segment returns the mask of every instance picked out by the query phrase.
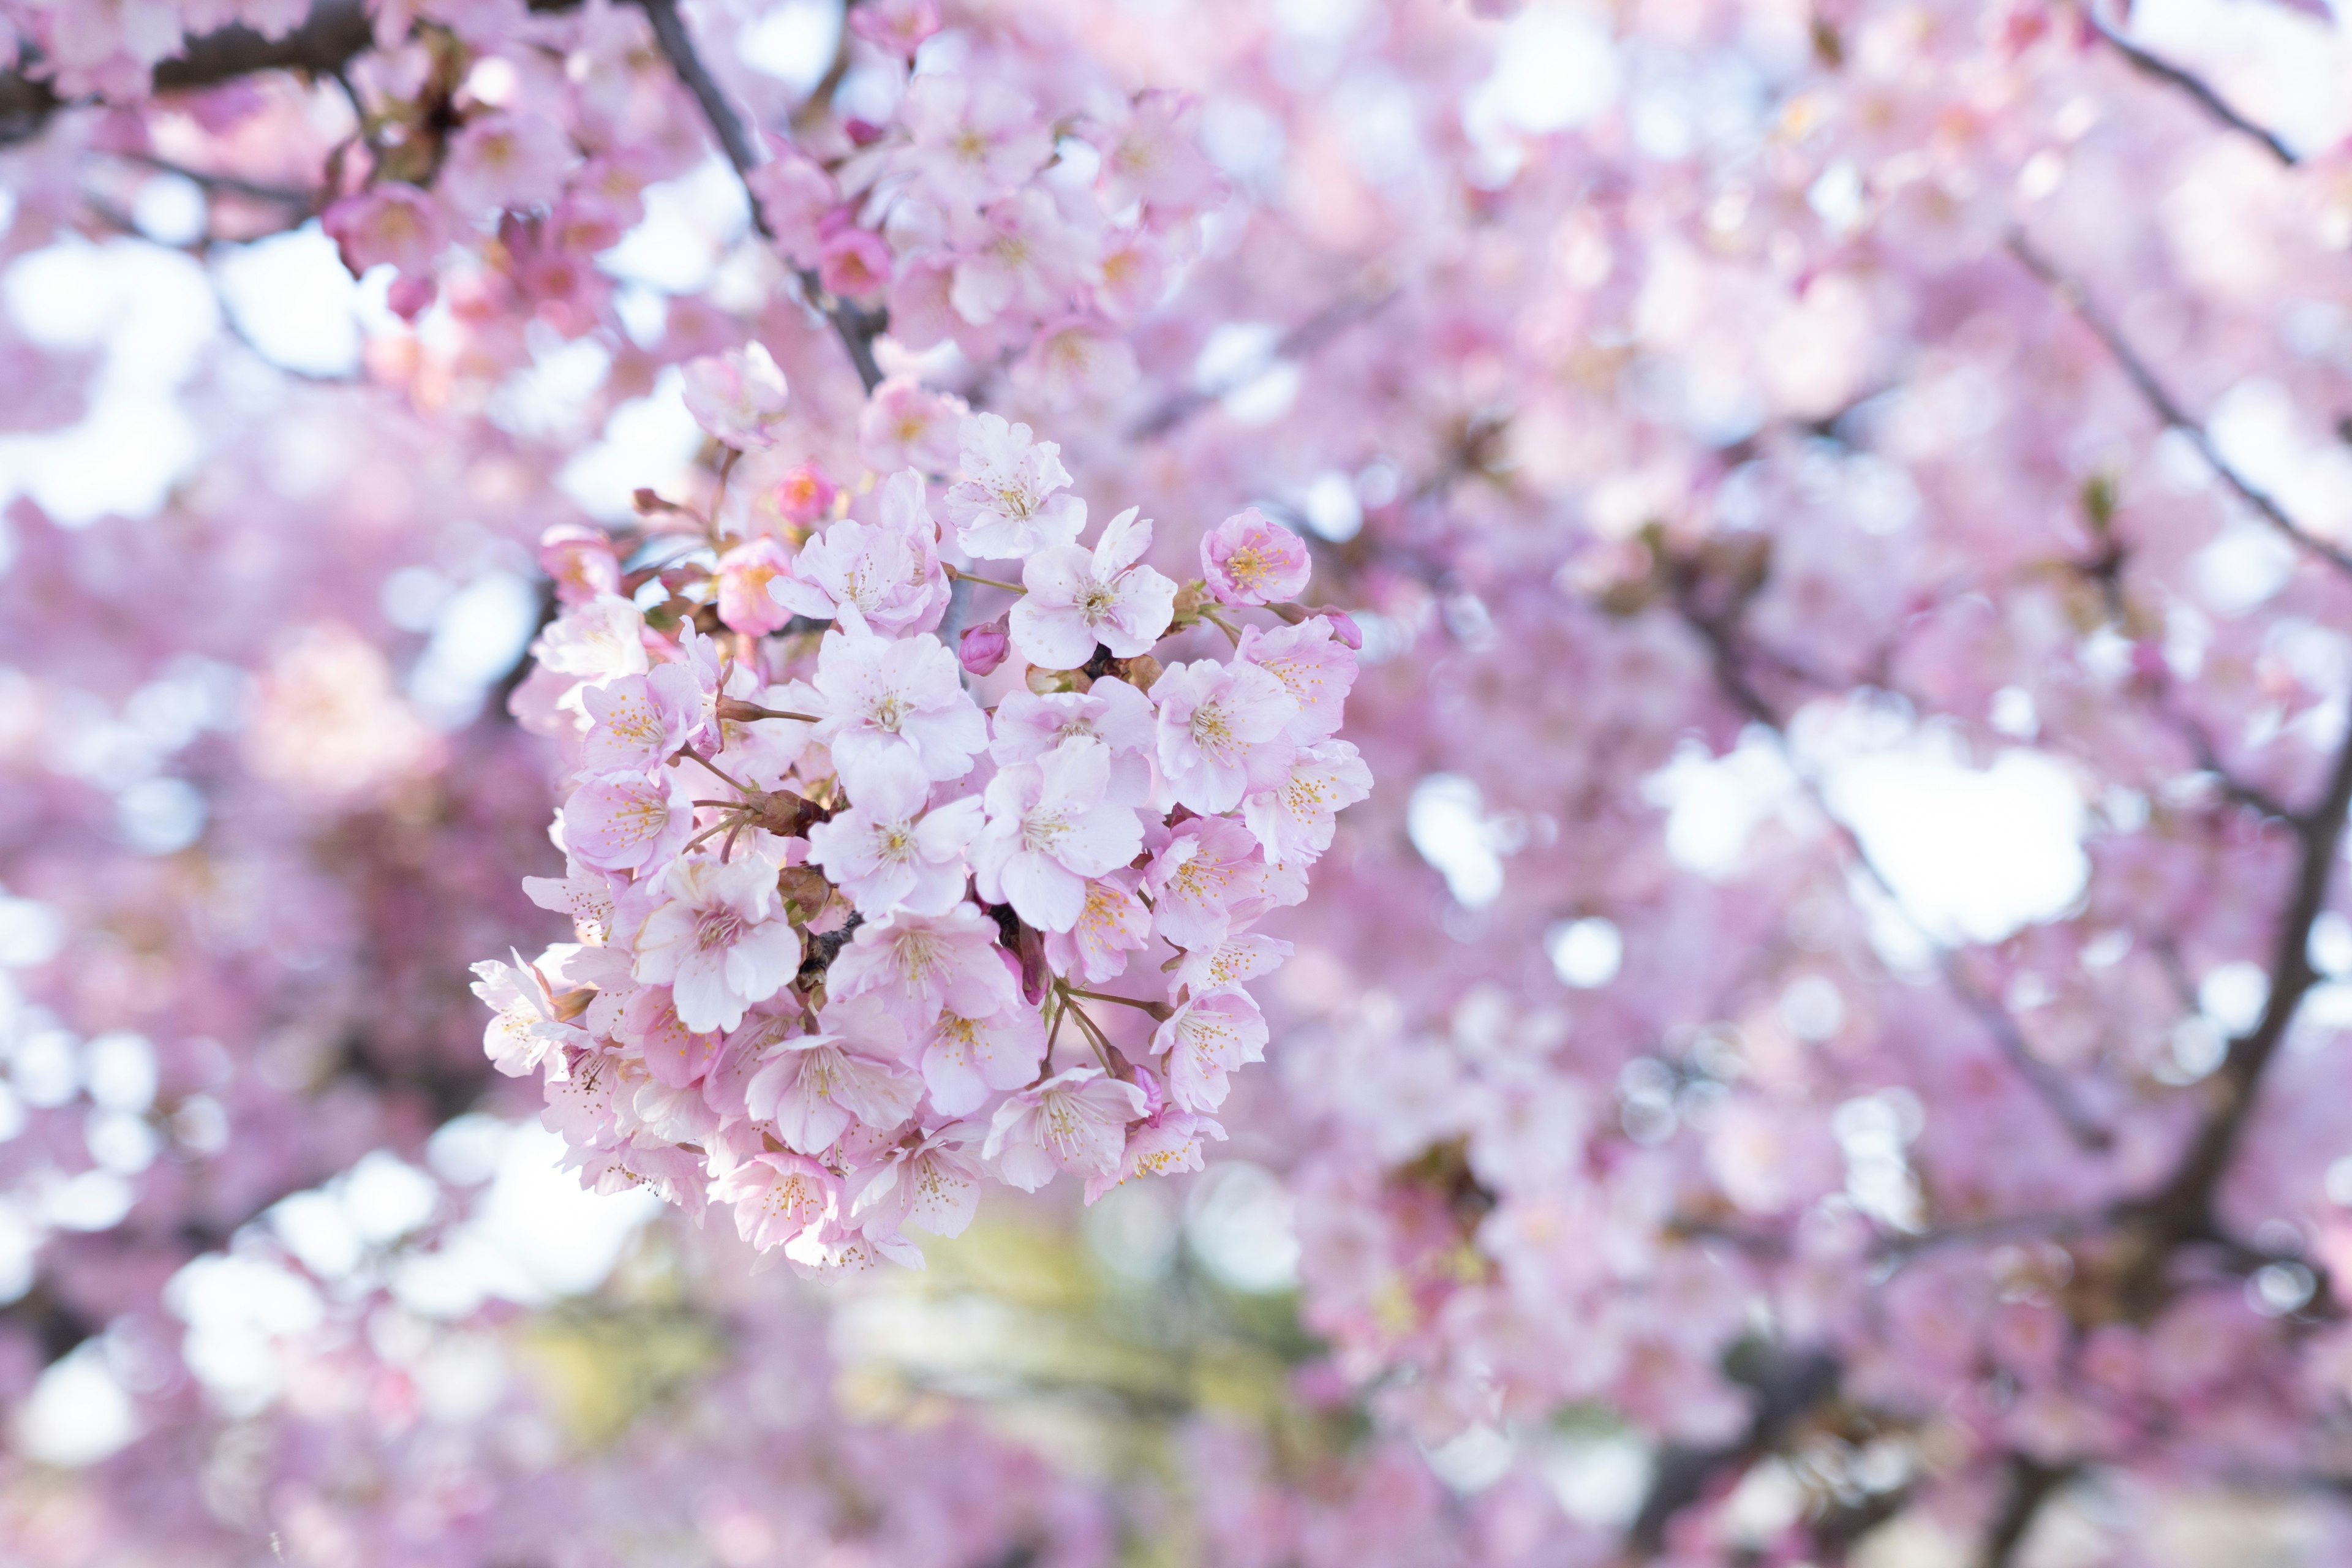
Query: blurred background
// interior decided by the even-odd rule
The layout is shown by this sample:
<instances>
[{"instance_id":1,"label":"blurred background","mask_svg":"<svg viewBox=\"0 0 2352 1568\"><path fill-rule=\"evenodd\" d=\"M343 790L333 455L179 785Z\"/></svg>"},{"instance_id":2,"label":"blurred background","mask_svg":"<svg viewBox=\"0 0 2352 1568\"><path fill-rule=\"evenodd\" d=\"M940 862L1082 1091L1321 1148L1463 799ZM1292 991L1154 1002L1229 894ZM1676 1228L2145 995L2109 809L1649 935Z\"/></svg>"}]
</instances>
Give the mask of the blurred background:
<instances>
[{"instance_id":1,"label":"blurred background","mask_svg":"<svg viewBox=\"0 0 2352 1568\"><path fill-rule=\"evenodd\" d=\"M681 400L680 362L756 336L793 382L795 460L856 476L860 387L810 284L776 256L642 7L64 4L0 5L19 43L0 119L0 1558L29 1564L1188 1563L2327 1563L2352 1556L2352 1357L2331 1284L2352 1242L2343 1029L2352 1026L2352 917L2338 887L2352 608L2352 37L2328 0L2136 0L2135 5L1329 0L941 5L911 68L1009 83L1055 124L1074 191L1097 176L1074 124L1107 94L1176 88L1226 189L1156 295L1099 329L1127 357L1084 385L1024 374L1022 342L878 341L880 367L1033 421L1100 510L1141 500L1174 572L1202 528L1250 501L1313 537L1317 598L1355 612L1367 668L1348 726L1379 781L1279 932L1298 945L1268 1001L1276 1033L1201 1173L1108 1194L997 1192L925 1268L809 1284L643 1194L583 1192L529 1082L490 1072L467 965L562 934L518 883L550 873L551 755L504 708L551 602L535 544L557 522L626 523L635 488L696 494L716 459ZM389 263L352 268L319 215L393 137L490 111L557 115L628 196L552 283L507 229L454 227L425 303ZM719 88L765 132L846 152L900 111L908 66L825 0L695 0L683 16ZM184 46L246 26L243 69Z\"/></svg>"}]
</instances>

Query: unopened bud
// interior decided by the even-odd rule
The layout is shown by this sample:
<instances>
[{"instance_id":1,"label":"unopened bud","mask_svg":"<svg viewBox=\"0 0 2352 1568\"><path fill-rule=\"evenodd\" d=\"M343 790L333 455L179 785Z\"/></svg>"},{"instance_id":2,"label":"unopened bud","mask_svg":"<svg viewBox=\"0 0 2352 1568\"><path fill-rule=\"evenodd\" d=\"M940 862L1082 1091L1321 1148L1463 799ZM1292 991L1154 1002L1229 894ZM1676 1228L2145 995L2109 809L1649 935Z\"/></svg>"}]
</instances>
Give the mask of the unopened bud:
<instances>
[{"instance_id":1,"label":"unopened bud","mask_svg":"<svg viewBox=\"0 0 2352 1568\"><path fill-rule=\"evenodd\" d=\"M1171 630L1181 630L1199 623L1202 607L1211 601L1204 580L1195 579L1181 584L1172 604Z\"/></svg>"},{"instance_id":2,"label":"unopened bud","mask_svg":"<svg viewBox=\"0 0 2352 1568\"><path fill-rule=\"evenodd\" d=\"M1030 691L1040 696L1068 692L1084 692L1089 690L1093 680L1082 671L1076 669L1046 669L1032 666L1026 672L1025 684Z\"/></svg>"},{"instance_id":3,"label":"unopened bud","mask_svg":"<svg viewBox=\"0 0 2352 1568\"><path fill-rule=\"evenodd\" d=\"M1140 691L1149 691L1163 673L1163 665L1150 653L1109 661L1106 673L1122 680Z\"/></svg>"},{"instance_id":4,"label":"unopened bud","mask_svg":"<svg viewBox=\"0 0 2352 1568\"><path fill-rule=\"evenodd\" d=\"M1332 626L1334 637L1352 651L1360 651L1363 646L1363 637L1360 627L1348 613L1335 606L1323 606L1312 612L1330 621Z\"/></svg>"},{"instance_id":5,"label":"unopened bud","mask_svg":"<svg viewBox=\"0 0 2352 1568\"><path fill-rule=\"evenodd\" d=\"M973 676L986 676L997 669L1011 653L1008 617L999 616L995 620L966 628L960 638L959 657L963 668Z\"/></svg>"},{"instance_id":6,"label":"unopened bud","mask_svg":"<svg viewBox=\"0 0 2352 1568\"><path fill-rule=\"evenodd\" d=\"M437 281L429 275L403 274L395 279L387 291L386 306L403 321L412 322L433 302L437 293Z\"/></svg>"}]
</instances>

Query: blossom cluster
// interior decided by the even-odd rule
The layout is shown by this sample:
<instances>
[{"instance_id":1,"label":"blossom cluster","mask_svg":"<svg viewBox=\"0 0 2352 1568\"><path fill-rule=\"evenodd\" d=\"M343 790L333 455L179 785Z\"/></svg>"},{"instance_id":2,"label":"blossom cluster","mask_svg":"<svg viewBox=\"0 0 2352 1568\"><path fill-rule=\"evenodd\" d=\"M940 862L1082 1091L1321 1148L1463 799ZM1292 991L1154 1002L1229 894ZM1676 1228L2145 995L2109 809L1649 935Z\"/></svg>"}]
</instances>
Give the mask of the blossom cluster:
<instances>
[{"instance_id":1,"label":"blossom cluster","mask_svg":"<svg viewBox=\"0 0 2352 1568\"><path fill-rule=\"evenodd\" d=\"M526 962L478 963L477 994L497 1012L484 1044L501 1072L545 1072L549 1111L588 1183L606 1191L643 1184L699 1215L709 1197L732 1205L742 1237L810 1270L888 1258L920 1263L905 1229L960 1234L987 1175L1028 1191L1068 1173L1092 1199L1129 1178L1198 1168L1235 1069L1262 1058L1268 1026L1248 987L1290 952L1259 921L1306 896L1307 870L1332 841L1335 813L1369 794L1370 771L1339 731L1361 638L1344 612L1299 605L1312 566L1302 539L1250 508L1202 538L1200 578L1181 584L1146 563L1153 525L1129 507L1082 543L1088 516L1053 442L988 413L962 419L955 479L940 492L913 467L882 479L800 540L688 538L688 555L630 570L608 536L575 524L550 531L543 551L563 602L514 701L526 724L572 743L572 782L552 829L566 874L525 882L534 901L573 916L577 937ZM730 455L764 441L786 398L782 379L756 350L691 366L692 405ZM999 619L943 639L961 584L1019 596ZM1148 1039L1095 1015L1110 1008L1148 1016ZM954 563L1017 562L1019 586ZM1201 646L1206 627L1225 634L1228 658Z\"/></svg>"}]
</instances>

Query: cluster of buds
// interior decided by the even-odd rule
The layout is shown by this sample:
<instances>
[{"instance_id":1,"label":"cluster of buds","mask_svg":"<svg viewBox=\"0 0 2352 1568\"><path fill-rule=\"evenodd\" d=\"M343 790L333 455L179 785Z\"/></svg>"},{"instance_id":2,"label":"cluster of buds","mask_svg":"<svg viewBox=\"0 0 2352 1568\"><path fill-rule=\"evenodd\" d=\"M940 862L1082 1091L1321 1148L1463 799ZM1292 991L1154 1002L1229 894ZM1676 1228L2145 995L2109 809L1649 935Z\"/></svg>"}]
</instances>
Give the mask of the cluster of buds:
<instances>
[{"instance_id":1,"label":"cluster of buds","mask_svg":"<svg viewBox=\"0 0 2352 1568\"><path fill-rule=\"evenodd\" d=\"M1181 584L1146 563L1153 525L1129 508L1082 545L1087 515L1053 443L986 414L962 418L951 484L908 467L851 496L803 468L759 516L809 515L812 526L737 540L709 512L640 496L666 525L634 558L685 533L686 553L632 566L611 538L581 525L551 531L542 556L562 603L514 700L519 717L567 747L567 788L551 833L568 861L563 877L526 879L535 901L572 915L577 941L478 967L478 993L497 1013L485 1044L501 1071L544 1074L550 1110L588 1185L646 1185L698 1215L711 1200L731 1205L743 1238L808 1270L921 1258L904 1232L960 1233L987 1175L1032 1191L1066 1172L1094 1198L1126 1179L1198 1167L1234 1069L1262 1058L1268 1026L1248 986L1282 963L1289 944L1255 929L1270 910L1300 901L1339 810L1368 794L1370 773L1339 731L1361 640L1345 613L1297 604L1312 565L1300 538L1247 510L1203 538L1201 578ZM765 443L785 402L781 377L757 352L690 368L690 405L730 455ZM948 643L941 628L977 595L1012 595L1010 609ZM1017 562L1019 582L974 571L971 561Z\"/></svg>"}]
</instances>

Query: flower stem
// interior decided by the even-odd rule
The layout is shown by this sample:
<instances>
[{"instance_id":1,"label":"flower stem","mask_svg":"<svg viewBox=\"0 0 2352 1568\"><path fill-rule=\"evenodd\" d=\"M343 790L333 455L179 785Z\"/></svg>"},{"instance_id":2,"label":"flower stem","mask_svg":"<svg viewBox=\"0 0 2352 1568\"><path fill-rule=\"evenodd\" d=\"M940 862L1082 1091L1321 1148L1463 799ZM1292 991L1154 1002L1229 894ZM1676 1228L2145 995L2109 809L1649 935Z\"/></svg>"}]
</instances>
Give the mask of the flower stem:
<instances>
[{"instance_id":1,"label":"flower stem","mask_svg":"<svg viewBox=\"0 0 2352 1568\"><path fill-rule=\"evenodd\" d=\"M1024 595L1027 591L1024 585L984 576L943 563L943 568L949 578L968 581L980 584L1006 590L1017 594Z\"/></svg>"}]
</instances>

